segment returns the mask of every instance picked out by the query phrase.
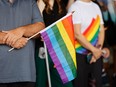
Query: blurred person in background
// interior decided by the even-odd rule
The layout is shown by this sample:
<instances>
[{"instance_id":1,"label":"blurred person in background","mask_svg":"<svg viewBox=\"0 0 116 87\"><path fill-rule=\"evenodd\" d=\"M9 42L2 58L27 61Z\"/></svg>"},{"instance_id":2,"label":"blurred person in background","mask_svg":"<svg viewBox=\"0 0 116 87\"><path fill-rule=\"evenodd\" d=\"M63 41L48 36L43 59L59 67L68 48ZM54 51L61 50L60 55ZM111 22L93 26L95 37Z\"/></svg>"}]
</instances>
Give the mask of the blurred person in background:
<instances>
[{"instance_id":1,"label":"blurred person in background","mask_svg":"<svg viewBox=\"0 0 116 87\"><path fill-rule=\"evenodd\" d=\"M102 8L103 14L103 15L106 27L107 27L106 34L106 38L109 45L112 50L112 52L113 56L112 54L113 60L113 81L112 86L115 87L116 87L116 82L115 84L116 80L116 39L113 37L116 37L116 33L115 35L116 29L116 1L114 0L98 0L98 1L100 4L101 8L105 7L103 6L105 5L107 9L106 9L105 13ZM107 2L106 4L104 3Z\"/></svg>"},{"instance_id":2,"label":"blurred person in background","mask_svg":"<svg viewBox=\"0 0 116 87\"><path fill-rule=\"evenodd\" d=\"M63 4L62 0L38 0L37 3L39 8L41 12L41 14L43 17L45 24L46 27L50 25L58 20L67 14L66 6ZM45 59L41 59L41 56L38 56L38 52L39 54L41 50L39 49L43 48L44 49L43 42L40 37L40 40L37 41L37 45L35 46L37 46L41 41L42 45L38 47L36 47L36 61L37 75L36 87L47 87L48 85L47 72L46 68L46 64ZM48 54L48 58L50 71L51 83L52 87L73 87L72 84L72 82L71 82L64 84L63 84L57 71L50 57L49 52Z\"/></svg>"},{"instance_id":3,"label":"blurred person in background","mask_svg":"<svg viewBox=\"0 0 116 87\"><path fill-rule=\"evenodd\" d=\"M104 24L101 11L98 5L93 2L91 1L93 0L78 0L74 2L69 9L69 12L76 11L73 14L73 20L75 36L76 41L82 46L83 50L78 50L77 48L77 59L76 57L77 61L77 67L78 65L77 72L77 78L73 81L74 85L74 87L91 87L88 85L89 80L89 76L92 72L92 74L96 81L95 86L98 87L102 87L102 81L101 77L103 64L102 66L102 58L100 58L102 54L102 51L99 49L103 47L104 37L104 27L103 23ZM88 41L86 37L81 33L85 32L87 29L91 29L89 28L88 28L92 21L92 19L96 20L96 17L99 17L100 19L100 31L97 38L97 42L94 45ZM91 59L89 64L87 61L87 57L89 52L93 53L92 54Z\"/></svg>"}]
</instances>

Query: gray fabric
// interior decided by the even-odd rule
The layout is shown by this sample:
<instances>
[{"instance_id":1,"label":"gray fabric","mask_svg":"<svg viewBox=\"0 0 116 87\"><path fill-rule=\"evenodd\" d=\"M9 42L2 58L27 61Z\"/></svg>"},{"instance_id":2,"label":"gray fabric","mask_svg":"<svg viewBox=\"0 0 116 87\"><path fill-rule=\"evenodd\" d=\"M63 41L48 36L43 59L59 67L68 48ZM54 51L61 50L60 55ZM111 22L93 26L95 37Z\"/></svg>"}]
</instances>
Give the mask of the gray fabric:
<instances>
[{"instance_id":1,"label":"gray fabric","mask_svg":"<svg viewBox=\"0 0 116 87\"><path fill-rule=\"evenodd\" d=\"M35 82L36 77L35 74L35 64L34 53L34 49L35 43L34 45L34 40L30 40L27 45L23 48L19 50L14 49L13 51L9 52L7 51L11 48L5 45L0 45L0 83L18 82L22 82L26 81ZM8 30L16 28L20 26L21 26L34 23L37 22L43 22L43 21L37 6L35 0L14 0L13 4L11 4L7 1L9 0L0 0L0 31L3 30Z\"/></svg>"}]
</instances>

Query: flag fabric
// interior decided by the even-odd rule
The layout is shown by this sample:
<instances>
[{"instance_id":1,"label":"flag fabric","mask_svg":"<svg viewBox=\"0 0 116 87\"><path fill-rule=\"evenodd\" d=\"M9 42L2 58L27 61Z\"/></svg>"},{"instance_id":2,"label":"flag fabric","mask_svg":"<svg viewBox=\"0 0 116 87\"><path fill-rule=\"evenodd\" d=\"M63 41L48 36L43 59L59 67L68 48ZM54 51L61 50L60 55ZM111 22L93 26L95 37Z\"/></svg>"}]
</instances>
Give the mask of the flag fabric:
<instances>
[{"instance_id":1,"label":"flag fabric","mask_svg":"<svg viewBox=\"0 0 116 87\"><path fill-rule=\"evenodd\" d=\"M95 18L93 18L93 19L89 26L83 33L83 34L88 41L94 46L95 46L98 40L98 36L100 28L100 18L98 15L95 20ZM76 39L75 41L75 48L77 53L84 54L88 54L89 51L87 49L80 45L80 44Z\"/></svg>"},{"instance_id":2,"label":"flag fabric","mask_svg":"<svg viewBox=\"0 0 116 87\"><path fill-rule=\"evenodd\" d=\"M60 76L62 81L64 82L62 83L66 83L72 80L76 77L76 68L77 70L76 62L76 53L74 45L75 45L74 42L74 33L72 19L72 13L70 13L68 14L54 23L49 26L45 29L40 32L41 35L45 43L52 60Z\"/></svg>"}]
</instances>

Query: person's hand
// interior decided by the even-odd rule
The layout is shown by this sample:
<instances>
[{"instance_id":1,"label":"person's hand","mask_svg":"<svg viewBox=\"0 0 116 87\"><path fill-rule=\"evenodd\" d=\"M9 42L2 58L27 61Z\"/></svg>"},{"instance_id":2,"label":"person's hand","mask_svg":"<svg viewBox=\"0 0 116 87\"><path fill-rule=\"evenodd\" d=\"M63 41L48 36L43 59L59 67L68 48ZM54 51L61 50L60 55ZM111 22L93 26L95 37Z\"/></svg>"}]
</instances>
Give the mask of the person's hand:
<instances>
[{"instance_id":1,"label":"person's hand","mask_svg":"<svg viewBox=\"0 0 116 87\"><path fill-rule=\"evenodd\" d=\"M96 60L100 58L102 55L102 50L98 48L95 48L92 52L93 55Z\"/></svg>"},{"instance_id":2,"label":"person's hand","mask_svg":"<svg viewBox=\"0 0 116 87\"><path fill-rule=\"evenodd\" d=\"M27 44L28 40L29 39L23 37L19 39L15 42L16 43L10 46L17 49L19 49L23 47Z\"/></svg>"},{"instance_id":3,"label":"person's hand","mask_svg":"<svg viewBox=\"0 0 116 87\"><path fill-rule=\"evenodd\" d=\"M102 49L103 53L102 55L104 58L108 58L110 54L110 52L108 48L104 48Z\"/></svg>"},{"instance_id":4,"label":"person's hand","mask_svg":"<svg viewBox=\"0 0 116 87\"><path fill-rule=\"evenodd\" d=\"M90 64L95 63L97 61L93 55L90 61Z\"/></svg>"},{"instance_id":5,"label":"person's hand","mask_svg":"<svg viewBox=\"0 0 116 87\"><path fill-rule=\"evenodd\" d=\"M23 36L24 32L25 31L21 31L23 30L18 28L13 30L7 31L2 31L7 34L5 36L3 39L3 42L10 46L14 44L17 40Z\"/></svg>"}]
</instances>

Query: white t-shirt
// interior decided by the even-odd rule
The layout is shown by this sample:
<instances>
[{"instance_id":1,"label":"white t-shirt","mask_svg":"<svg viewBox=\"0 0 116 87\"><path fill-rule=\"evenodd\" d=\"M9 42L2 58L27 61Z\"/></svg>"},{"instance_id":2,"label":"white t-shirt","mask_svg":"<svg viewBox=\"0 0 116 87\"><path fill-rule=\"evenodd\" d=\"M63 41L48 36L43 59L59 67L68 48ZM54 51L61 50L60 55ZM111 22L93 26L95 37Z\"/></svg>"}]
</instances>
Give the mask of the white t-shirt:
<instances>
[{"instance_id":1,"label":"white t-shirt","mask_svg":"<svg viewBox=\"0 0 116 87\"><path fill-rule=\"evenodd\" d=\"M84 2L80 0L78 0L74 2L69 9L68 13L69 12L75 11L73 14L73 24L81 24L81 32L83 33L87 28L90 24L93 18L96 18L98 14L100 17L100 24L103 24L103 21L101 11L97 4L96 4L93 2L92 1L88 2Z\"/></svg>"}]
</instances>

